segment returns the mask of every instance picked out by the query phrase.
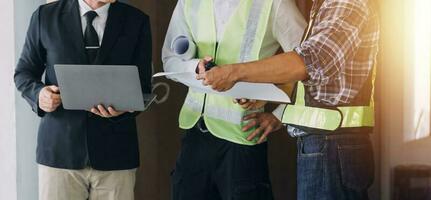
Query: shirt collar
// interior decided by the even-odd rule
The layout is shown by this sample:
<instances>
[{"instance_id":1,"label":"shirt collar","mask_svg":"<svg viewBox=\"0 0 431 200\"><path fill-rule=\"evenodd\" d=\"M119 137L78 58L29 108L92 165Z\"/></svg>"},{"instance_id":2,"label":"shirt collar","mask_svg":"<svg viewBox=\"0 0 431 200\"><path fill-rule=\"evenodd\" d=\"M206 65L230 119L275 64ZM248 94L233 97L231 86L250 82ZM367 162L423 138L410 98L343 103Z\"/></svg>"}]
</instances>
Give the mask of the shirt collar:
<instances>
[{"instance_id":1,"label":"shirt collar","mask_svg":"<svg viewBox=\"0 0 431 200\"><path fill-rule=\"evenodd\" d=\"M110 6L111 3L108 3L103 6L95 10L94 10L98 15L102 20L106 20L108 16L108 13ZM83 0L78 0L79 4L80 15L83 16L89 11L92 11L93 9Z\"/></svg>"}]
</instances>

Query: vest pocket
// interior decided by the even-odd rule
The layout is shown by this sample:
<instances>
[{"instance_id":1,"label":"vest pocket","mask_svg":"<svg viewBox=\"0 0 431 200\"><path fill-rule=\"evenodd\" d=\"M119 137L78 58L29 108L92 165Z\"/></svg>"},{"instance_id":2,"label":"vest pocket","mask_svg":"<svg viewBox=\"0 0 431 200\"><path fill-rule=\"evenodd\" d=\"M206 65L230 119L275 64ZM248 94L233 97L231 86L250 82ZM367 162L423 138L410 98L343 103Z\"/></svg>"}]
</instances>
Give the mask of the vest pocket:
<instances>
[{"instance_id":1,"label":"vest pocket","mask_svg":"<svg viewBox=\"0 0 431 200\"><path fill-rule=\"evenodd\" d=\"M364 143L366 144L344 145L338 145L338 151L340 163L341 177L343 186L357 191L361 191L365 190L370 187L374 179L374 164L373 153L371 143Z\"/></svg>"}]
</instances>

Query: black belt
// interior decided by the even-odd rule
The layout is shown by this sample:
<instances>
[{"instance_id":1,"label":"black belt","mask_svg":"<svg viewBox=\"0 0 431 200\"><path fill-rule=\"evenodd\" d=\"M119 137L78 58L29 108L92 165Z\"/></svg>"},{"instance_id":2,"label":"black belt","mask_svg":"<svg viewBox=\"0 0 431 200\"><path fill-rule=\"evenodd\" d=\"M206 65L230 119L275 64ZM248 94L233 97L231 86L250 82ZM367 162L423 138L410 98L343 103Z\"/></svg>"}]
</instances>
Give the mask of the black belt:
<instances>
[{"instance_id":1,"label":"black belt","mask_svg":"<svg viewBox=\"0 0 431 200\"><path fill-rule=\"evenodd\" d=\"M334 131L323 130L306 127L299 126L295 125L289 125L291 126L301 130L307 133L307 135L334 135L353 134L372 134L374 130L374 127L362 127L344 128L340 128Z\"/></svg>"}]
</instances>

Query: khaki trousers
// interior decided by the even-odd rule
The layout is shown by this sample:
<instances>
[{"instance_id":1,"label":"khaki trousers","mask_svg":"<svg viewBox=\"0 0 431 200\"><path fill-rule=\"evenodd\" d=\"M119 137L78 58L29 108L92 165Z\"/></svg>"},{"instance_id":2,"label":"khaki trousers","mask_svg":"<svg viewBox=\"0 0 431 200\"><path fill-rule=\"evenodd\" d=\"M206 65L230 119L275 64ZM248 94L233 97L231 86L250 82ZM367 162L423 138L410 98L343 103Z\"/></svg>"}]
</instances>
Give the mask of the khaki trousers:
<instances>
[{"instance_id":1,"label":"khaki trousers","mask_svg":"<svg viewBox=\"0 0 431 200\"><path fill-rule=\"evenodd\" d=\"M82 170L72 170L53 168L41 165L39 165L39 200L134 200L134 190L136 169L130 170L106 171L98 171L91 168L87 168Z\"/></svg>"}]
</instances>

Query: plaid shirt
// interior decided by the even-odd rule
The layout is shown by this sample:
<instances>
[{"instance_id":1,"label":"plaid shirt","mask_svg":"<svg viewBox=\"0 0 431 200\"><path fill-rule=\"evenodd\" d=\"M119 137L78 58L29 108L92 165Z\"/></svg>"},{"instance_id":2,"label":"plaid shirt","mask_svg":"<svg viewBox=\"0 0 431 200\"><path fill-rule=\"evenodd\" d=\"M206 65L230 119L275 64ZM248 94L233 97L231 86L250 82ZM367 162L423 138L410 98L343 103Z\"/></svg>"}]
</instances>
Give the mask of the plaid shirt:
<instances>
[{"instance_id":1,"label":"plaid shirt","mask_svg":"<svg viewBox=\"0 0 431 200\"><path fill-rule=\"evenodd\" d=\"M317 14L309 38L302 43L299 47L295 48L296 52L303 57L308 72L309 78L303 82L314 99L326 105L340 105L347 104L352 101L361 89L369 76L372 75L372 70L375 62L378 49L379 31L378 17L375 10L371 5L370 0L325 0Z\"/></svg>"}]
</instances>

